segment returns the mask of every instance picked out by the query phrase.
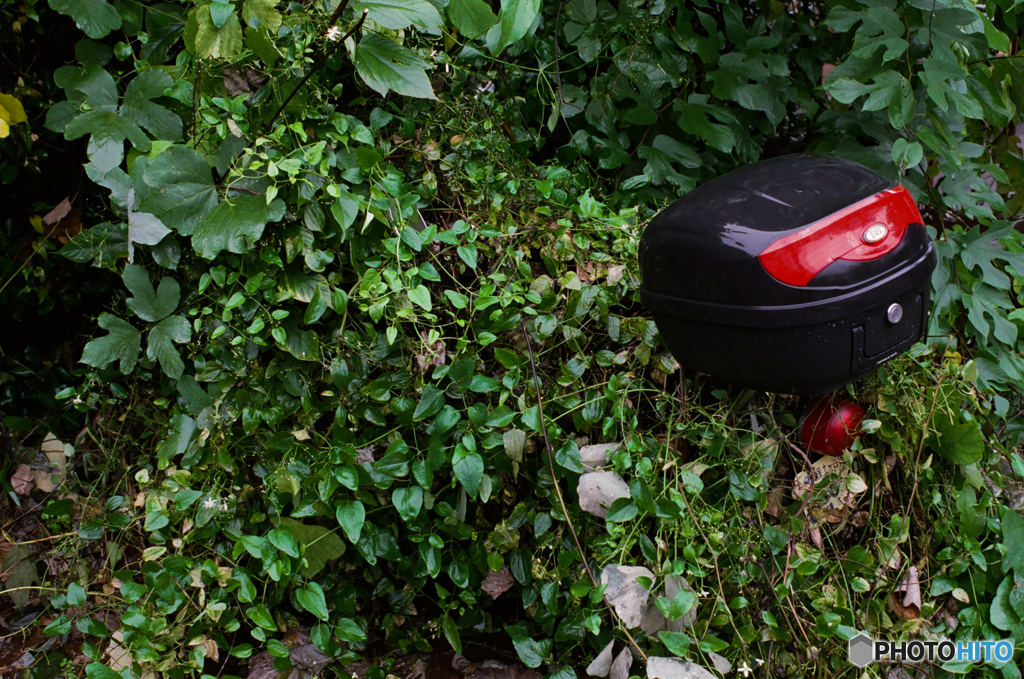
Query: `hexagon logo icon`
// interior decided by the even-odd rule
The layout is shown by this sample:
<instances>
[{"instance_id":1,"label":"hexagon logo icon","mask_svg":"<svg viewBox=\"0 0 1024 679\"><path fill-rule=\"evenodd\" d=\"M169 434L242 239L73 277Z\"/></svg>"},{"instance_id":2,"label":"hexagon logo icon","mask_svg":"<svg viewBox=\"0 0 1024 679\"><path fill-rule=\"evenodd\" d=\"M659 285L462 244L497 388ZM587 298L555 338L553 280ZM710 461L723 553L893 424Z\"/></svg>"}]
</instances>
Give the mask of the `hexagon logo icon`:
<instances>
[{"instance_id":1,"label":"hexagon logo icon","mask_svg":"<svg viewBox=\"0 0 1024 679\"><path fill-rule=\"evenodd\" d=\"M864 668L874 660L873 655L873 642L866 634L861 633L850 639L848 643L848 658L850 662L860 668Z\"/></svg>"}]
</instances>

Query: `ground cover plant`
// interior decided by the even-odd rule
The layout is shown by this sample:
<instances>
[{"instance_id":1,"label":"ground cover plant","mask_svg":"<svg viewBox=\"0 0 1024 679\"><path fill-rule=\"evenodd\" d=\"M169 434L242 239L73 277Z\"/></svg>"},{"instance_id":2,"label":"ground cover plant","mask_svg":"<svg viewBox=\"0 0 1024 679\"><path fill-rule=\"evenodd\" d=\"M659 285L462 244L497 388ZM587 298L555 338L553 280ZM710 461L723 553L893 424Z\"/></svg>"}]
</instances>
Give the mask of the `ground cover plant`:
<instances>
[{"instance_id":1,"label":"ground cover plant","mask_svg":"<svg viewBox=\"0 0 1024 679\"><path fill-rule=\"evenodd\" d=\"M468 670L568 678L607 658L612 676L863 676L847 662L846 641L860 631L892 638L1013 639L1018 655L1007 663L874 664L867 676L1017 676L1024 631L1024 459L1020 456L1022 287L1020 111L1024 104L1017 3L913 0L772 3L425 0L348 2L31 0L2 3L5 69L0 76L0 176L13 200L3 225L3 309L27 333L2 340L6 491L3 527L4 631L0 668L33 677L291 677L452 673L452 654L505 665ZM812 462L795 433L807 399L737 390L679 368L638 299L637 243L644 224L666 201L734 167L795 150L857 159L908 187L922 208L940 251L927 338L843 394L868 408L865 435L819 485L801 481ZM594 468L623 490L603 511L593 507Z\"/></svg>"}]
</instances>

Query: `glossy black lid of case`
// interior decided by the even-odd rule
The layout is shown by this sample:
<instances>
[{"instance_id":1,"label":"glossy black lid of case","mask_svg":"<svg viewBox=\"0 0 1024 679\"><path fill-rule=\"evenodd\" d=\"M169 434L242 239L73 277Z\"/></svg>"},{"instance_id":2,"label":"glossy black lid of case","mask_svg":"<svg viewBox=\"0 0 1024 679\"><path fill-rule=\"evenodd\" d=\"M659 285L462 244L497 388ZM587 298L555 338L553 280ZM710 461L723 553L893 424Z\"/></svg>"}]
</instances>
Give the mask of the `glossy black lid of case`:
<instances>
[{"instance_id":1,"label":"glossy black lid of case","mask_svg":"<svg viewBox=\"0 0 1024 679\"><path fill-rule=\"evenodd\" d=\"M835 275L823 287L814 280L806 287L788 286L766 273L758 257L770 244L848 206L895 185L860 163L822 155L800 154L771 159L723 175L691 191L657 215L644 231L639 248L644 292L701 302L742 306L773 306L824 300L837 293ZM920 256L919 248L900 248L879 260L887 269ZM862 268L845 267L844 288L857 281L859 270L869 279L879 273L877 265ZM921 247L931 247L917 240Z\"/></svg>"}]
</instances>

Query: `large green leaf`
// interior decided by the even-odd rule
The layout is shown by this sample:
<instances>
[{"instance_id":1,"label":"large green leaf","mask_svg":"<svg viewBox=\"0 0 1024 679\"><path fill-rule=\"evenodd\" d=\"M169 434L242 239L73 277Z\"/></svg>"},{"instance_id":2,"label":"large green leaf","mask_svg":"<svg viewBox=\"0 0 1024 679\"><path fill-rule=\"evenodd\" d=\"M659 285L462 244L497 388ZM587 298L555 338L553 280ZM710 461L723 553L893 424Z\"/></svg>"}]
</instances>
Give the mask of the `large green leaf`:
<instances>
[{"instance_id":1,"label":"large green leaf","mask_svg":"<svg viewBox=\"0 0 1024 679\"><path fill-rule=\"evenodd\" d=\"M125 268L122 278L126 286L134 296L127 300L127 306L139 317L146 321L155 322L168 316L175 311L180 298L180 286L174 278L164 277L159 284L159 289L155 291L146 270L140 266L129 264Z\"/></svg>"},{"instance_id":2,"label":"large green leaf","mask_svg":"<svg viewBox=\"0 0 1024 679\"><path fill-rule=\"evenodd\" d=\"M383 36L373 33L365 36L356 47L355 62L357 72L367 85L382 95L386 95L391 90L406 96L430 99L436 99L425 70L426 64L416 53Z\"/></svg>"},{"instance_id":3,"label":"large green leaf","mask_svg":"<svg viewBox=\"0 0 1024 679\"><path fill-rule=\"evenodd\" d=\"M81 362L97 368L103 368L115 361L120 361L120 369L123 374L127 375L133 370L137 362L140 346L141 333L127 322L110 314L102 314L98 320L99 326L110 333L105 336L94 339L85 346Z\"/></svg>"},{"instance_id":4,"label":"large green leaf","mask_svg":"<svg viewBox=\"0 0 1024 679\"><path fill-rule=\"evenodd\" d=\"M985 451L985 446L981 431L976 422L957 423L948 413L940 412L933 417L933 425L939 435L937 449L940 454L952 463L961 465L972 464L981 460Z\"/></svg>"},{"instance_id":5,"label":"large green leaf","mask_svg":"<svg viewBox=\"0 0 1024 679\"><path fill-rule=\"evenodd\" d=\"M121 18L116 9L104 0L49 0L49 5L52 9L73 19L78 27L84 31L87 36L94 39L102 38L122 26Z\"/></svg>"},{"instance_id":6,"label":"large green leaf","mask_svg":"<svg viewBox=\"0 0 1024 679\"><path fill-rule=\"evenodd\" d=\"M218 202L218 198L210 167L202 155L187 146L174 145L147 163L143 176L143 182L157 190L154 195L146 198L139 206L139 211L153 214L166 226L184 235L191 235L201 217L214 209Z\"/></svg>"},{"instance_id":7,"label":"large green leaf","mask_svg":"<svg viewBox=\"0 0 1024 679\"><path fill-rule=\"evenodd\" d=\"M118 99L117 87L113 77L101 66L97 64L90 64L83 67L73 66L65 66L57 69L54 73L54 82L66 92L69 101L88 104L90 109L95 110L116 111ZM55 131L63 130L49 127Z\"/></svg>"},{"instance_id":8,"label":"large green leaf","mask_svg":"<svg viewBox=\"0 0 1024 679\"><path fill-rule=\"evenodd\" d=\"M280 220L284 213L284 203L280 200L275 200L268 206L263 196L244 195L227 200L219 204L212 210L203 216L192 237L192 243L195 250L201 257L212 259L224 250L239 254L248 252L256 241L260 238L267 223Z\"/></svg>"},{"instance_id":9,"label":"large green leaf","mask_svg":"<svg viewBox=\"0 0 1024 679\"><path fill-rule=\"evenodd\" d=\"M278 348L286 351L300 360L309 361L317 360L319 356L319 337L316 330L304 330L299 327L300 319L290 318L281 325L286 333L285 341L277 344Z\"/></svg>"},{"instance_id":10,"label":"large green leaf","mask_svg":"<svg viewBox=\"0 0 1024 679\"><path fill-rule=\"evenodd\" d=\"M260 27L265 27L268 34L272 36L276 34L282 23L283 17L275 8L279 0L245 0L242 11L242 18L247 26L252 26L252 19L258 19Z\"/></svg>"},{"instance_id":11,"label":"large green leaf","mask_svg":"<svg viewBox=\"0 0 1024 679\"><path fill-rule=\"evenodd\" d=\"M186 34L194 35L193 43L195 54L201 58L220 58L227 59L236 56L241 52L243 36L240 23L236 14L231 13L220 27L215 24L211 11L210 5L204 5L196 9L186 25Z\"/></svg>"},{"instance_id":12,"label":"large green leaf","mask_svg":"<svg viewBox=\"0 0 1024 679\"><path fill-rule=\"evenodd\" d=\"M1008 572L1012 570L1019 576L1024 576L1024 521L1016 511L1008 508L1002 515L1002 531L1003 543L1006 548L1006 553L1003 559L1003 569Z\"/></svg>"},{"instance_id":13,"label":"large green leaf","mask_svg":"<svg viewBox=\"0 0 1024 679\"><path fill-rule=\"evenodd\" d=\"M131 80L126 90L120 110L121 115L147 130L157 138L162 140L177 141L182 138L182 122L178 115L161 105L153 102L152 99L163 96L165 91L174 85L172 78L164 71L151 68L139 74Z\"/></svg>"},{"instance_id":14,"label":"large green leaf","mask_svg":"<svg viewBox=\"0 0 1024 679\"><path fill-rule=\"evenodd\" d=\"M443 26L440 14L434 6L426 0L358 0L351 4L358 14L365 10L369 10L368 18L386 28L393 30L401 30L413 25L428 29L438 30Z\"/></svg>"},{"instance_id":15,"label":"large green leaf","mask_svg":"<svg viewBox=\"0 0 1024 679\"><path fill-rule=\"evenodd\" d=\"M178 379L182 376L184 369L184 364L174 343L187 343L191 337L191 326L186 318L179 316L170 316L162 320L150 330L148 335L147 356L158 361L164 373L172 379Z\"/></svg>"},{"instance_id":16,"label":"large green leaf","mask_svg":"<svg viewBox=\"0 0 1024 679\"><path fill-rule=\"evenodd\" d=\"M465 38L472 39L484 34L498 22L498 18L484 0L451 0L446 10L449 19Z\"/></svg>"},{"instance_id":17,"label":"large green leaf","mask_svg":"<svg viewBox=\"0 0 1024 679\"><path fill-rule=\"evenodd\" d=\"M123 142L126 138L141 152L148 152L151 147L151 142L148 136L132 121L114 112L108 111L92 110L78 116L69 122L64 130L65 139L70 140L76 139L86 134L92 134L94 140L98 139L109 140L113 142Z\"/></svg>"},{"instance_id":18,"label":"large green leaf","mask_svg":"<svg viewBox=\"0 0 1024 679\"><path fill-rule=\"evenodd\" d=\"M536 19L540 9L541 0L502 0L499 16L499 23L490 30L487 37L487 46L493 55L497 55L507 47L524 37Z\"/></svg>"},{"instance_id":19,"label":"large green leaf","mask_svg":"<svg viewBox=\"0 0 1024 679\"><path fill-rule=\"evenodd\" d=\"M308 525L290 518L281 518L281 525L289 527L299 543L304 546L303 557L306 563L298 572L305 578L313 578L326 566L328 562L341 557L345 551L345 545L335 532L319 525Z\"/></svg>"}]
</instances>

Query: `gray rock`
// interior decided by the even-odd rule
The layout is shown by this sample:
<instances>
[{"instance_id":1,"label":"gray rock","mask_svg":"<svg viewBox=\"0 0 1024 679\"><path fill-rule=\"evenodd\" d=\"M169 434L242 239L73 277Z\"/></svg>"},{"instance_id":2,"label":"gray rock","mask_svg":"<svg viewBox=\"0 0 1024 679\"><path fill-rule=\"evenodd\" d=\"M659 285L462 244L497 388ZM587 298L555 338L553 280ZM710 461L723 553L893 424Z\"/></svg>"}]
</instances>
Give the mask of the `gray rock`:
<instances>
[{"instance_id":1,"label":"gray rock","mask_svg":"<svg viewBox=\"0 0 1024 679\"><path fill-rule=\"evenodd\" d=\"M637 580L640 576L654 580L654 574L646 568L642 567L611 565L602 570L601 583L607 585L604 598L607 603L612 606L619 617L627 628L633 628L640 625L649 597L649 592Z\"/></svg>"},{"instance_id":2,"label":"gray rock","mask_svg":"<svg viewBox=\"0 0 1024 679\"><path fill-rule=\"evenodd\" d=\"M578 491L581 510L603 518L607 516L609 506L617 499L630 497L630 490L625 481L617 473L600 471L596 472L585 473L579 478Z\"/></svg>"}]
</instances>

